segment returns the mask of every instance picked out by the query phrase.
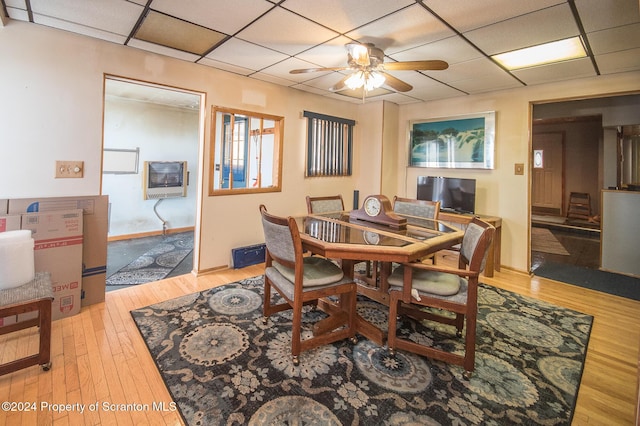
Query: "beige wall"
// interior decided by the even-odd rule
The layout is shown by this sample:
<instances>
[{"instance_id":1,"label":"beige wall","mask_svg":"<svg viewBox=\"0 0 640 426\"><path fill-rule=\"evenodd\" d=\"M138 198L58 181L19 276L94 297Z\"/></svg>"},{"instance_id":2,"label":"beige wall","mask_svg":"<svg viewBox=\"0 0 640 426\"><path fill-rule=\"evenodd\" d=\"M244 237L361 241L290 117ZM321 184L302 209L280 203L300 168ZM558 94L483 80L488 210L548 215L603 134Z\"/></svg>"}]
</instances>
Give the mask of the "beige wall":
<instances>
[{"instance_id":1,"label":"beige wall","mask_svg":"<svg viewBox=\"0 0 640 426\"><path fill-rule=\"evenodd\" d=\"M349 209L354 189L358 189L361 197L383 191L392 198L393 194L415 196L415 179L427 169L406 169L408 121L416 119L450 116L485 111L497 111L495 170L437 170L440 175L478 178L477 211L504 217L502 264L515 269L526 270L528 261L528 167L530 102L626 92L639 89L640 73L630 73L445 100L397 107L369 101L365 105L342 102L238 76L202 66L23 22L10 21L5 27L0 27L0 118L0 148L2 155L0 198L98 194L101 188L103 77L108 74L191 90L206 95L201 156L200 193L196 223L200 256L196 256L196 269L203 271L229 264L231 248L262 241L262 232L257 212L262 202L275 214L301 214L305 212L304 196L341 193ZM283 191L279 193L208 197L204 183L208 182L210 117L211 104L285 116ZM304 179L305 139L305 121L301 116L303 109L355 119L354 177ZM85 161L84 179L52 179L55 159ZM383 154L393 149L396 143L395 164L383 163ZM513 176L513 166L517 162L527 165L525 176ZM391 134L396 126L397 140Z\"/></svg>"},{"instance_id":2,"label":"beige wall","mask_svg":"<svg viewBox=\"0 0 640 426\"><path fill-rule=\"evenodd\" d=\"M419 104L400 106L398 141L398 168L400 177L406 169L406 178L398 180L397 192L411 197L416 196L416 176L425 175L453 176L477 179L476 209L478 213L500 216L503 220L502 243L502 265L521 271L528 271L530 261L529 246L530 133L530 109L532 104L554 101L626 93L640 90L640 73L636 72L521 88ZM406 168L407 161L409 121L413 120L460 115L486 111L496 111L495 170L481 170ZM521 176L514 175L514 163L525 163L525 174Z\"/></svg>"}]
</instances>

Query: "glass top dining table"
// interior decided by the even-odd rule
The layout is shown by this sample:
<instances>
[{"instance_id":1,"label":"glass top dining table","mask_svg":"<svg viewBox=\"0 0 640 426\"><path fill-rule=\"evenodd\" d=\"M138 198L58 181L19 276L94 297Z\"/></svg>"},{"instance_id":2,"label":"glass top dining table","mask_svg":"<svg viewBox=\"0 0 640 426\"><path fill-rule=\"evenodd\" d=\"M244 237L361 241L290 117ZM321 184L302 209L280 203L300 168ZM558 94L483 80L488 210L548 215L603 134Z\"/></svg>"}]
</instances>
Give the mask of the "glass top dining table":
<instances>
[{"instance_id":1,"label":"glass top dining table","mask_svg":"<svg viewBox=\"0 0 640 426\"><path fill-rule=\"evenodd\" d=\"M335 213L313 214L296 218L303 249L309 252L332 259L340 259L344 273L358 282L358 293L378 302L388 305L388 287L387 278L391 272L392 264L418 261L437 251L450 248L461 242L464 234L461 230L437 221L418 217L400 215L408 220L406 227L396 228L351 218L348 211ZM358 332L373 341L382 345L386 337L386 331L363 319L360 315L356 315L356 325ZM363 274L354 273L354 265L367 260L374 270ZM320 307L327 312L338 310L337 306L325 300Z\"/></svg>"},{"instance_id":2,"label":"glass top dining table","mask_svg":"<svg viewBox=\"0 0 640 426\"><path fill-rule=\"evenodd\" d=\"M332 258L359 260L390 261L402 263L422 258L436 251L454 246L462 241L463 231L438 221L412 216L400 215L408 220L406 227L398 228L350 218L349 212L335 212L337 213L314 214L296 218L304 248L310 252Z\"/></svg>"}]
</instances>

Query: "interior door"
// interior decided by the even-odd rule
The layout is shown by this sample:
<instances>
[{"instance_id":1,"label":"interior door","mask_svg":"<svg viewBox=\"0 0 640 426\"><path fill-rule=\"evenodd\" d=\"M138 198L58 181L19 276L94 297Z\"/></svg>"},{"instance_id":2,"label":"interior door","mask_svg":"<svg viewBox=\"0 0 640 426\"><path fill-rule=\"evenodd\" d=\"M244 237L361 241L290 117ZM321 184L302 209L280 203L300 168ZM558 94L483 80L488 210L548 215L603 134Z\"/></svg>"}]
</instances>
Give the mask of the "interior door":
<instances>
[{"instance_id":1,"label":"interior door","mask_svg":"<svg viewBox=\"0 0 640 426\"><path fill-rule=\"evenodd\" d=\"M560 215L564 215L563 200L564 132L551 132L547 133L535 133L533 136L533 153L534 157L532 179L532 207L534 212Z\"/></svg>"}]
</instances>

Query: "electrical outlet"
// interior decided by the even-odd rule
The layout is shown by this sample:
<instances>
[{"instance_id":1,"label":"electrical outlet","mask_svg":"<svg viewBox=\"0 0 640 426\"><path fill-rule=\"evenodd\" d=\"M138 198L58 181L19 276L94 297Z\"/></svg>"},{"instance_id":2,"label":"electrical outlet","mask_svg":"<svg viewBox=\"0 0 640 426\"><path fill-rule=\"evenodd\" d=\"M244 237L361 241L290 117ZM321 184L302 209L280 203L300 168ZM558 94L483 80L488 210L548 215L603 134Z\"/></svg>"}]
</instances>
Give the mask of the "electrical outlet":
<instances>
[{"instance_id":1,"label":"electrical outlet","mask_svg":"<svg viewBox=\"0 0 640 426\"><path fill-rule=\"evenodd\" d=\"M56 167L55 178L82 178L84 170L84 161L56 161Z\"/></svg>"},{"instance_id":2,"label":"electrical outlet","mask_svg":"<svg viewBox=\"0 0 640 426\"><path fill-rule=\"evenodd\" d=\"M523 175L524 173L524 164L522 163L515 163L515 167L514 174L517 175Z\"/></svg>"}]
</instances>

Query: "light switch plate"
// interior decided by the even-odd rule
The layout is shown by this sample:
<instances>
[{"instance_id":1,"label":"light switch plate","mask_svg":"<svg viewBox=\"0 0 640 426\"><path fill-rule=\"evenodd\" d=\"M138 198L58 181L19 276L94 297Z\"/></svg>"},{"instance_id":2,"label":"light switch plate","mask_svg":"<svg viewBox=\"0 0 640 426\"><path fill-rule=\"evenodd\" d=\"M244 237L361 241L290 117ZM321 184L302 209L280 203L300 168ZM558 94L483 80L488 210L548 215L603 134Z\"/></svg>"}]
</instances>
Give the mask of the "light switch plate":
<instances>
[{"instance_id":1,"label":"light switch plate","mask_svg":"<svg viewBox=\"0 0 640 426\"><path fill-rule=\"evenodd\" d=\"M56 165L55 178L82 178L84 170L84 161L56 161Z\"/></svg>"},{"instance_id":2,"label":"light switch plate","mask_svg":"<svg viewBox=\"0 0 640 426\"><path fill-rule=\"evenodd\" d=\"M524 173L524 164L522 163L515 163L515 167L514 174L517 175L523 175Z\"/></svg>"}]
</instances>

